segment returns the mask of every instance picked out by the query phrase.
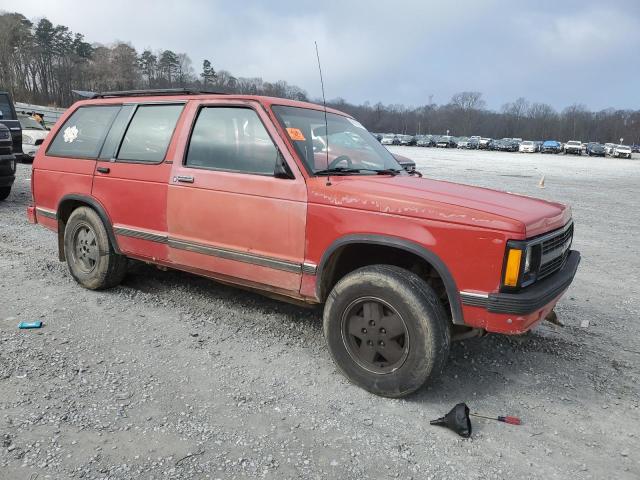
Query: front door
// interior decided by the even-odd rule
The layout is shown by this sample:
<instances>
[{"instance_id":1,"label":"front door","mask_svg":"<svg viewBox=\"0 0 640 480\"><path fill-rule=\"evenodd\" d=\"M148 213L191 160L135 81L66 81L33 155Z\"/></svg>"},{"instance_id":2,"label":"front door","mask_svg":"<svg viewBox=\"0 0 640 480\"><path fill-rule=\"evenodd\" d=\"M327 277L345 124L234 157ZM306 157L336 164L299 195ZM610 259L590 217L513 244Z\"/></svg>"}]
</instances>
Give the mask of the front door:
<instances>
[{"instance_id":1,"label":"front door","mask_svg":"<svg viewBox=\"0 0 640 480\"><path fill-rule=\"evenodd\" d=\"M306 189L304 180L281 140L263 110L249 101L243 104L221 103L214 105L201 105L194 114L195 120L190 137L186 140L184 161L174 163L168 194L167 218L169 234L169 255L173 263L187 266L193 270L231 281L270 289L282 293L299 292L305 245L306 206ZM281 173L275 175L277 164Z\"/></svg>"}]
</instances>

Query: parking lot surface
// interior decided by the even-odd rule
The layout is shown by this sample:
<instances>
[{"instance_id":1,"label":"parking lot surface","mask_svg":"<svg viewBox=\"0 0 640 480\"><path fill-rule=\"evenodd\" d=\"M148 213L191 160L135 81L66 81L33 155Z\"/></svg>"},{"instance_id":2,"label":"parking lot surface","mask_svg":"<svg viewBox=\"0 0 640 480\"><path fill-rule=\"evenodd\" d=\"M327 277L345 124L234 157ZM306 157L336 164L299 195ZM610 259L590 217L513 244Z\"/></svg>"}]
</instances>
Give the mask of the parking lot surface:
<instances>
[{"instance_id":1,"label":"parking lot surface","mask_svg":"<svg viewBox=\"0 0 640 480\"><path fill-rule=\"evenodd\" d=\"M574 283L555 309L564 326L545 323L521 338L493 335L454 344L444 376L405 400L378 398L348 383L333 366L322 337L321 310L295 307L187 274L135 264L121 287L97 293L80 288L57 259L55 234L26 222L25 209L30 199L30 165L20 165L14 190L7 201L0 203L0 479L37 479L318 478L431 478L636 479L640 477L640 256L640 157L629 160L391 146L391 150L414 159L423 175L571 203L576 224L574 246L584 257ZM521 416L521 427L474 418L472 439L463 440L451 432L428 424L462 400L480 414ZM18 321L43 320L41 330L17 330Z\"/></svg>"}]
</instances>

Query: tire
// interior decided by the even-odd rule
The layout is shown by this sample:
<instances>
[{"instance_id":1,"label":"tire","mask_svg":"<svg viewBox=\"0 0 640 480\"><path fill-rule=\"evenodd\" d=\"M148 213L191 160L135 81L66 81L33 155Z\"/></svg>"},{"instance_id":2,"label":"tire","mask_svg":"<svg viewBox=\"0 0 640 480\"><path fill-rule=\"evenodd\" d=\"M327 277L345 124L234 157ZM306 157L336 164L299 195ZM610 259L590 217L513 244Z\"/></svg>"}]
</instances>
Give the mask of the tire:
<instances>
[{"instance_id":1,"label":"tire","mask_svg":"<svg viewBox=\"0 0 640 480\"><path fill-rule=\"evenodd\" d=\"M65 254L70 273L79 284L87 289L96 290L110 288L119 284L125 276L127 267L127 258L115 252L109 240L105 226L96 212L88 207L80 207L73 211L66 224L64 235L64 244Z\"/></svg>"},{"instance_id":2,"label":"tire","mask_svg":"<svg viewBox=\"0 0 640 480\"><path fill-rule=\"evenodd\" d=\"M3 186L5 187L0 187L0 201L2 201L6 199L10 195L11 187L12 186Z\"/></svg>"},{"instance_id":3,"label":"tire","mask_svg":"<svg viewBox=\"0 0 640 480\"><path fill-rule=\"evenodd\" d=\"M420 388L430 379L440 374L448 358L450 343L449 322L439 298L430 286L418 276L406 270L391 265L374 265L361 268L348 274L337 283L329 295L325 304L323 321L324 333L330 353L339 370L353 383L376 395L395 398L406 396Z\"/></svg>"}]
</instances>

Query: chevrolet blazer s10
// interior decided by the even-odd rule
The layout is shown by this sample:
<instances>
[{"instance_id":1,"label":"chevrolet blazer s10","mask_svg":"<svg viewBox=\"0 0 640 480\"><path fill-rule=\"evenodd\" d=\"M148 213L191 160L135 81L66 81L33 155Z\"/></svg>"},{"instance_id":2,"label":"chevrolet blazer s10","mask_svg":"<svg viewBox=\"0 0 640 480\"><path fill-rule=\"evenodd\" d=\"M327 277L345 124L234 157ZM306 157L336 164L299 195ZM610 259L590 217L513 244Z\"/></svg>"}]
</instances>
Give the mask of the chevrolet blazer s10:
<instances>
[{"instance_id":1,"label":"chevrolet blazer s10","mask_svg":"<svg viewBox=\"0 0 640 480\"><path fill-rule=\"evenodd\" d=\"M418 177L403 169L389 151L356 120L342 112L309 103L256 96L210 94L181 90L102 93L73 105L57 123L34 158L32 178L33 203L28 209L29 220L56 232L60 260L65 260L74 279L89 290L114 287L125 278L128 258L189 272L299 303L324 304L323 324L328 348L339 370L354 383L380 396L399 397L415 391L441 371L447 359L451 340L484 332L521 334L546 317L572 282L581 256L571 248L574 227L570 209L562 204L487 189Z\"/></svg>"}]
</instances>

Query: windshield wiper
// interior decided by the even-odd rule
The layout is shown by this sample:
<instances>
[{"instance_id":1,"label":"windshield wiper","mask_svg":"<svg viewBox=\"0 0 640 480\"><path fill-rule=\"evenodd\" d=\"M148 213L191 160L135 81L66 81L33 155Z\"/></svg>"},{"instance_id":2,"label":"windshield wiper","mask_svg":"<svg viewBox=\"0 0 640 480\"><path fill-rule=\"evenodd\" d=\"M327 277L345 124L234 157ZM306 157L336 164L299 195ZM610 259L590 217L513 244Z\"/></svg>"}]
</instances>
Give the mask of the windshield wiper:
<instances>
[{"instance_id":1,"label":"windshield wiper","mask_svg":"<svg viewBox=\"0 0 640 480\"><path fill-rule=\"evenodd\" d=\"M349 167L335 167L331 168L320 170L313 172L317 175L325 175L332 174L339 175L344 174L344 175L352 173L359 173L360 169L353 168Z\"/></svg>"},{"instance_id":2,"label":"windshield wiper","mask_svg":"<svg viewBox=\"0 0 640 480\"><path fill-rule=\"evenodd\" d=\"M394 176L400 174L402 170L392 169L376 169L362 168L340 167L335 167L329 169L319 170L314 173L317 175L328 175L330 174L339 175L358 174L362 172L373 172L379 175L390 175Z\"/></svg>"}]
</instances>

